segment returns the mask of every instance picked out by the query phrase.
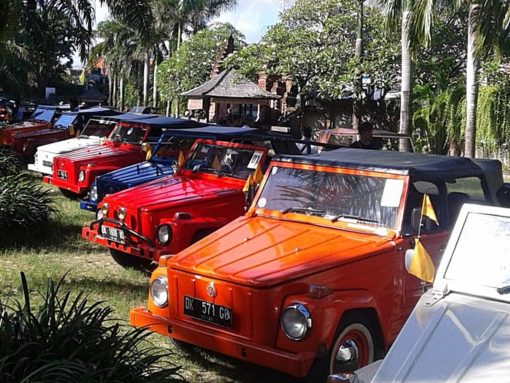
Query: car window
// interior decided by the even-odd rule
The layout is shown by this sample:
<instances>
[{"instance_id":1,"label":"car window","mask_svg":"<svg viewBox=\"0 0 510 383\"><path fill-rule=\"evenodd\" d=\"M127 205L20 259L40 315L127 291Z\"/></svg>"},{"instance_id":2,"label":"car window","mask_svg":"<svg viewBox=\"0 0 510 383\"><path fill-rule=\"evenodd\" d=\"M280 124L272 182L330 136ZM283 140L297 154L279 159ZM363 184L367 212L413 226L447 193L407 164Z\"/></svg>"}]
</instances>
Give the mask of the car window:
<instances>
[{"instance_id":1,"label":"car window","mask_svg":"<svg viewBox=\"0 0 510 383\"><path fill-rule=\"evenodd\" d=\"M286 212L290 211L307 215L316 215L335 221L341 219L355 219L372 224L394 229L398 226L397 218L404 186L404 180L372 175L345 174L334 171L321 171L313 169L278 167L271 167L270 175L256 204L258 208Z\"/></svg>"},{"instance_id":2,"label":"car window","mask_svg":"<svg viewBox=\"0 0 510 383\"><path fill-rule=\"evenodd\" d=\"M127 126L117 126L113 131L110 136L111 140L115 142L132 143L140 143L145 133L145 129L137 127Z\"/></svg>"},{"instance_id":3,"label":"car window","mask_svg":"<svg viewBox=\"0 0 510 383\"><path fill-rule=\"evenodd\" d=\"M470 212L467 216L454 248L453 255L446 269L445 278L456 281L464 281L474 291L478 287L498 288L510 285L510 265L509 261L510 251L510 217Z\"/></svg>"},{"instance_id":4,"label":"car window","mask_svg":"<svg viewBox=\"0 0 510 383\"><path fill-rule=\"evenodd\" d=\"M195 140L194 138L180 137L168 137L158 145L153 154L153 158L154 157L162 159L166 159L170 158L177 159L180 150L187 151L192 146Z\"/></svg>"}]
</instances>

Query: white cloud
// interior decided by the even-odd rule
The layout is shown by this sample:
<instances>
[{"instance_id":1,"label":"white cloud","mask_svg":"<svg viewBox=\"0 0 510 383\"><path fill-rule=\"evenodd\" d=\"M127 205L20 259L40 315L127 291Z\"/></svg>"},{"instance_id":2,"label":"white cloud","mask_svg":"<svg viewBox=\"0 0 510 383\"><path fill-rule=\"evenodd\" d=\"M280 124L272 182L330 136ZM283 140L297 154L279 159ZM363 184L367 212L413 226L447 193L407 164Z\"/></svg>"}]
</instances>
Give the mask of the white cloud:
<instances>
[{"instance_id":1,"label":"white cloud","mask_svg":"<svg viewBox=\"0 0 510 383\"><path fill-rule=\"evenodd\" d=\"M212 22L228 22L245 35L248 43L258 42L269 26L275 24L278 20L279 13L282 6L282 0L260 0L256 1L248 0L239 0L237 6L234 10L224 13Z\"/></svg>"}]
</instances>

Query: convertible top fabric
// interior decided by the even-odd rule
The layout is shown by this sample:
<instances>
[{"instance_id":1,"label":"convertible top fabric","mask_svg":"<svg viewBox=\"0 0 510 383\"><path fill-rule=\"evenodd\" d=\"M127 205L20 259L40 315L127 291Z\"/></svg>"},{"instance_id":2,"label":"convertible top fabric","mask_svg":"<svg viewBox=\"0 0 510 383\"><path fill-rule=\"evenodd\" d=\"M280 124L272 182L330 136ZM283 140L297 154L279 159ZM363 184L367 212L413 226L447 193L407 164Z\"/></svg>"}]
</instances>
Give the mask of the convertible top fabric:
<instances>
[{"instance_id":1,"label":"convertible top fabric","mask_svg":"<svg viewBox=\"0 0 510 383\"><path fill-rule=\"evenodd\" d=\"M417 154L405 152L383 151L342 148L331 151L309 156L292 156L284 155L275 157L274 160L283 162L329 166L340 167L414 176L422 179L455 178L473 176L481 176L485 173L479 163L500 163L496 160L473 160L468 158L434 155Z\"/></svg>"},{"instance_id":2,"label":"convertible top fabric","mask_svg":"<svg viewBox=\"0 0 510 383\"><path fill-rule=\"evenodd\" d=\"M171 117L161 116L140 120L139 118L133 119L128 118L122 119L122 122L128 122L140 123L151 127L164 128L191 128L204 126L204 124L197 122L193 120L183 119Z\"/></svg>"},{"instance_id":3,"label":"convertible top fabric","mask_svg":"<svg viewBox=\"0 0 510 383\"><path fill-rule=\"evenodd\" d=\"M260 129L235 127L216 126L210 125L212 126L207 126L189 129L183 129L175 130L171 129L167 130L162 134L165 136L180 136L200 138L215 139L219 139L223 137L228 138L243 137L249 135L266 135L266 133Z\"/></svg>"}]
</instances>

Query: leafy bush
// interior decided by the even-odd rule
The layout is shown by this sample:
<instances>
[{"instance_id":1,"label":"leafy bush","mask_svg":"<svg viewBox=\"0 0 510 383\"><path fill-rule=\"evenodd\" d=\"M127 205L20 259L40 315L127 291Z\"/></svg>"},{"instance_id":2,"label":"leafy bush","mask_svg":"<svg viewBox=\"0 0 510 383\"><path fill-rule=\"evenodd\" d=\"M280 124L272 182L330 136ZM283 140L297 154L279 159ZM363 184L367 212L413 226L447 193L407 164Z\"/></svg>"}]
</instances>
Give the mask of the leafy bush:
<instances>
[{"instance_id":1,"label":"leafy bush","mask_svg":"<svg viewBox=\"0 0 510 383\"><path fill-rule=\"evenodd\" d=\"M178 374L179 367L171 366L164 368L157 363L169 353L142 345L149 333L140 329L126 329L110 320L111 309L98 303L89 304L81 292L74 299L69 292L61 293L63 278L56 284L50 279L45 294L40 294L42 304L37 312L32 311L30 295L24 273L21 274L24 297L24 305L17 300L12 307L0 302L0 383L37 382L169 382L183 381Z\"/></svg>"},{"instance_id":2,"label":"leafy bush","mask_svg":"<svg viewBox=\"0 0 510 383\"><path fill-rule=\"evenodd\" d=\"M19 159L12 154L9 150L5 149L0 149L0 177L19 174L22 170L22 165Z\"/></svg>"},{"instance_id":3,"label":"leafy bush","mask_svg":"<svg viewBox=\"0 0 510 383\"><path fill-rule=\"evenodd\" d=\"M44 189L41 185L36 183L26 174L22 172L21 165L16 157L9 153L4 151L0 151L0 231L4 240L18 236L26 236L27 233L33 234L35 230L42 228L47 221L50 214L55 212L48 189Z\"/></svg>"}]
</instances>

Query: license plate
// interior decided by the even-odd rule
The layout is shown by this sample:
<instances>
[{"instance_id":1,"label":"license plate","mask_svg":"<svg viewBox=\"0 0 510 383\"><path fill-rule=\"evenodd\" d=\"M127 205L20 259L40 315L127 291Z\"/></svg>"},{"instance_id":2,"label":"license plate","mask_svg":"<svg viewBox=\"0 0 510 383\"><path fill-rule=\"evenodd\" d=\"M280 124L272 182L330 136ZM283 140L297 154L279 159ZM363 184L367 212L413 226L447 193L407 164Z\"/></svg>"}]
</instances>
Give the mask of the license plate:
<instances>
[{"instance_id":1,"label":"license plate","mask_svg":"<svg viewBox=\"0 0 510 383\"><path fill-rule=\"evenodd\" d=\"M195 298L187 296L184 296L184 314L200 320L226 327L232 328L232 313L230 308L218 305Z\"/></svg>"},{"instance_id":2,"label":"license plate","mask_svg":"<svg viewBox=\"0 0 510 383\"><path fill-rule=\"evenodd\" d=\"M52 168L53 163L51 161L43 160L42 162L43 166ZM66 177L67 179L67 175L66 173Z\"/></svg>"},{"instance_id":3,"label":"license plate","mask_svg":"<svg viewBox=\"0 0 510 383\"><path fill-rule=\"evenodd\" d=\"M60 178L66 180L67 180L67 172L63 170L58 170L57 173L58 178Z\"/></svg>"},{"instance_id":4,"label":"license plate","mask_svg":"<svg viewBox=\"0 0 510 383\"><path fill-rule=\"evenodd\" d=\"M113 227L102 225L101 228L101 233L104 238L120 243L124 244L125 242L125 235L123 231L119 229Z\"/></svg>"}]
</instances>

